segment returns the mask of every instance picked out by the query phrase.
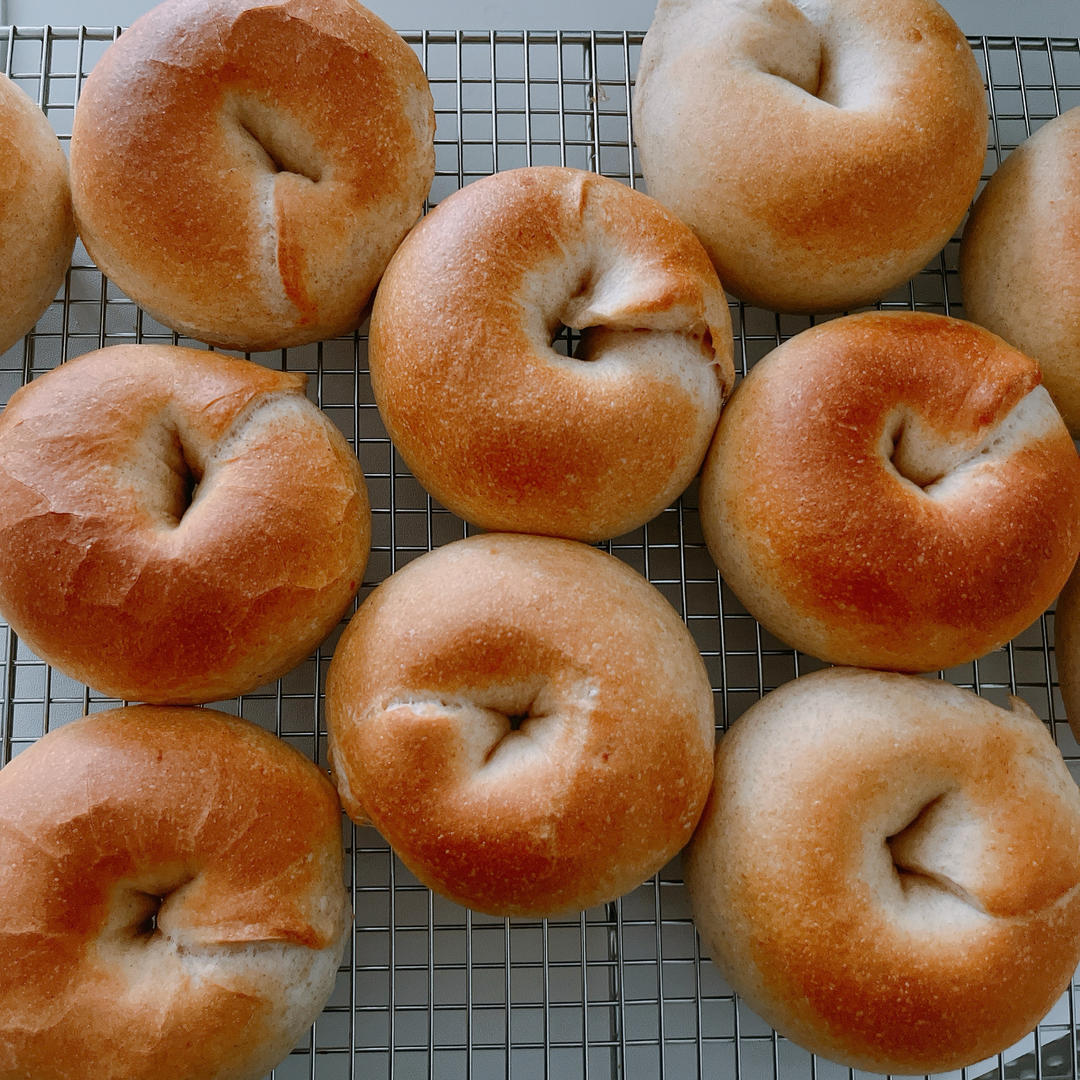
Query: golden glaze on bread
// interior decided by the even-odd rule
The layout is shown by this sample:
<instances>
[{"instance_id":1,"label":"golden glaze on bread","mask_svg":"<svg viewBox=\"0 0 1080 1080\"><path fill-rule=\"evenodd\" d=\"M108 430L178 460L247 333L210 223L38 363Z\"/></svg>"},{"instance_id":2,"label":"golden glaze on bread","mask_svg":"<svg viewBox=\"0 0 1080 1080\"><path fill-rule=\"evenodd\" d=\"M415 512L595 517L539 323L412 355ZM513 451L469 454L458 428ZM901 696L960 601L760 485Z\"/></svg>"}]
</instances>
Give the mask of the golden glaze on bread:
<instances>
[{"instance_id":1,"label":"golden glaze on bread","mask_svg":"<svg viewBox=\"0 0 1080 1080\"><path fill-rule=\"evenodd\" d=\"M81 94L72 136L72 181L79 231L91 256L104 272L158 320L199 340L252 351L315 341L353 330L387 261L420 212L434 172L432 100L423 71L412 50L387 25L352 0L285 0L271 4L240 0L168 0L135 22L96 65Z\"/></svg>"},{"instance_id":2,"label":"golden glaze on bread","mask_svg":"<svg viewBox=\"0 0 1080 1080\"><path fill-rule=\"evenodd\" d=\"M4 268L0 314L0 353L4 352L33 326L63 283L75 240L66 158L51 127L41 110L8 78L0 74L0 254Z\"/></svg>"},{"instance_id":3,"label":"golden glaze on bread","mask_svg":"<svg viewBox=\"0 0 1080 1080\"><path fill-rule=\"evenodd\" d=\"M0 1080L70 1080L92 1076L107 1080L258 1080L289 1051L320 1010L333 985L350 916L343 881L339 804L331 785L311 762L252 723L207 710L141 707L99 713L49 733L0 772Z\"/></svg>"},{"instance_id":4,"label":"golden glaze on bread","mask_svg":"<svg viewBox=\"0 0 1080 1080\"><path fill-rule=\"evenodd\" d=\"M1080 436L1080 106L1045 124L1003 162L976 202L962 239L960 265L965 313L1040 362L1046 386L1075 438Z\"/></svg>"},{"instance_id":5,"label":"golden glaze on bread","mask_svg":"<svg viewBox=\"0 0 1080 1080\"><path fill-rule=\"evenodd\" d=\"M364 481L356 458L340 433L302 393L306 377L207 352L163 346L133 345L104 349L69 362L18 390L0 418L0 610L33 651L74 677L117 698L185 703L225 699L276 678L304 658L343 615L362 579L370 542L370 517Z\"/></svg>"},{"instance_id":6,"label":"golden glaze on bread","mask_svg":"<svg viewBox=\"0 0 1080 1080\"><path fill-rule=\"evenodd\" d=\"M388 432L419 481L453 512L485 528L598 540L627 532L656 515L682 492L699 469L724 398L733 381L731 325L723 292L706 255L690 232L654 201L600 175L555 167L513 170L477 181L443 201L410 235L388 268L373 309L370 358L373 390ZM557 354L550 344L561 323L585 332L578 360Z\"/></svg>"},{"instance_id":7,"label":"golden glaze on bread","mask_svg":"<svg viewBox=\"0 0 1080 1080\"><path fill-rule=\"evenodd\" d=\"M624 894L664 865L685 843L697 822L711 778L714 723L710 686L699 653L685 626L658 591L623 563L584 545L549 538L491 534L452 543L420 558L390 577L361 606L339 643L326 681L331 763L347 813L357 821L372 821L419 880L460 903L489 913L540 916L584 908Z\"/></svg>"},{"instance_id":8,"label":"golden glaze on bread","mask_svg":"<svg viewBox=\"0 0 1080 1080\"><path fill-rule=\"evenodd\" d=\"M700 502L705 538L722 574L748 609L772 632L796 648L833 662L911 671L941 669L982 655L1015 636L1038 617L1062 587L1080 550L1080 459L1039 378L1038 366L995 336L971 324L934 315L868 313L827 322L794 337L754 367L726 408L701 477Z\"/></svg>"},{"instance_id":9,"label":"golden glaze on bread","mask_svg":"<svg viewBox=\"0 0 1080 1080\"><path fill-rule=\"evenodd\" d=\"M726 288L746 301L785 311L842 310L871 302L916 273L948 241L974 195L986 152L987 108L982 79L966 41L946 12L931 0L661 0L642 49L634 103L634 131L649 192L691 225L708 251Z\"/></svg>"},{"instance_id":10,"label":"golden glaze on bread","mask_svg":"<svg viewBox=\"0 0 1080 1080\"><path fill-rule=\"evenodd\" d=\"M1046 730L1026 704L1013 698L1011 713L946 683L892 674L835 668L788 683L751 708L719 742L714 790L684 862L694 917L707 948L739 995L780 1032L813 1052L873 1073L934 1073L975 1063L1011 1045L1034 1027L1069 983L1080 957L1080 794Z\"/></svg>"}]
</instances>

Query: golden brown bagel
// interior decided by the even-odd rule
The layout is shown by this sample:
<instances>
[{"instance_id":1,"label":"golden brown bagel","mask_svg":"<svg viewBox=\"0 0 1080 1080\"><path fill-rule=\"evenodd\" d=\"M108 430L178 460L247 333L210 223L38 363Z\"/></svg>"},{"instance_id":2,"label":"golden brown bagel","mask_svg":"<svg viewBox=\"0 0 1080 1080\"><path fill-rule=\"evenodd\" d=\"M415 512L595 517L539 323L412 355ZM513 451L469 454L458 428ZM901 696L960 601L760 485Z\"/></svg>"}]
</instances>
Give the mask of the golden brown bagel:
<instances>
[{"instance_id":1,"label":"golden brown bagel","mask_svg":"<svg viewBox=\"0 0 1080 1080\"><path fill-rule=\"evenodd\" d=\"M627 892L665 864L684 845L699 817L711 777L714 724L711 690L700 656L684 624L658 592L630 568L596 549L552 538L491 534L454 542L416 560L389 578L365 601L345 631L327 674L327 712L332 767L346 810L355 821L372 821L419 880L461 904L494 914L542 916L588 907Z\"/></svg>"},{"instance_id":2,"label":"golden brown bagel","mask_svg":"<svg viewBox=\"0 0 1080 1080\"><path fill-rule=\"evenodd\" d=\"M951 237L975 192L986 153L987 111L984 84L969 46L949 15L933 0L661 0L642 49L634 101L634 131L649 192L692 226L711 256L726 288L744 300L782 311L843 310L871 302L916 273Z\"/></svg>"},{"instance_id":3,"label":"golden brown bagel","mask_svg":"<svg viewBox=\"0 0 1080 1080\"><path fill-rule=\"evenodd\" d=\"M289 1052L322 1007L333 985L349 920L348 898L342 883L341 811L331 785L310 761L251 723L207 710L141 707L96 714L49 733L0 772L0 1080L64 1080L92 1076L107 1080L257 1080Z\"/></svg>"},{"instance_id":4,"label":"golden brown bagel","mask_svg":"<svg viewBox=\"0 0 1080 1080\"><path fill-rule=\"evenodd\" d=\"M1026 704L1014 698L1010 712L946 683L887 673L834 669L803 677L769 694L739 719L719 743L714 791L684 861L693 914L707 948L739 995L780 1032L815 1053L872 1073L921 1074L954 1069L982 1060L1013 1044L1034 1027L1069 984L1080 957L1080 793L1045 728Z\"/></svg>"},{"instance_id":5,"label":"golden brown bagel","mask_svg":"<svg viewBox=\"0 0 1080 1080\"><path fill-rule=\"evenodd\" d=\"M577 170L551 167L513 170L477 181L444 200L410 235L393 260L379 289L372 316L370 363L373 389L389 435L420 482L453 512L485 528L598 540L629 531L656 515L682 492L701 466L722 402L733 381L731 322L723 292L707 257L690 232L655 202L610 179ZM585 332L577 358L560 355L551 346L560 323Z\"/></svg>"},{"instance_id":6,"label":"golden brown bagel","mask_svg":"<svg viewBox=\"0 0 1080 1080\"><path fill-rule=\"evenodd\" d=\"M1080 437L1080 106L1045 124L1002 163L973 207L960 248L960 267L965 314L1039 361L1046 386L1075 438Z\"/></svg>"},{"instance_id":7,"label":"golden brown bagel","mask_svg":"<svg viewBox=\"0 0 1080 1080\"><path fill-rule=\"evenodd\" d=\"M352 0L168 0L139 19L111 46L85 83L76 113L71 146L73 195L79 231L88 251L101 270L159 321L199 340L250 351L297 345L353 330L391 254L419 214L434 172L434 119L431 93L415 53L387 25Z\"/></svg>"},{"instance_id":8,"label":"golden brown bagel","mask_svg":"<svg viewBox=\"0 0 1080 1080\"><path fill-rule=\"evenodd\" d=\"M370 542L370 517L364 480L354 454L335 426L303 395L305 377L212 353L166 346L132 345L104 349L69 362L18 390L0 418L0 611L34 652L76 678L117 698L182 703L226 699L278 677L308 654L343 615L362 579Z\"/></svg>"},{"instance_id":9,"label":"golden brown bagel","mask_svg":"<svg viewBox=\"0 0 1080 1080\"><path fill-rule=\"evenodd\" d=\"M0 74L0 255L4 264L3 299L0 305L0 354L7 350L34 325L62 284L71 257L75 238L66 158L49 123L40 109L7 77Z\"/></svg>"},{"instance_id":10,"label":"golden brown bagel","mask_svg":"<svg viewBox=\"0 0 1080 1080\"><path fill-rule=\"evenodd\" d=\"M1040 379L1037 363L971 323L935 315L870 313L834 320L799 334L757 364L733 396L722 418L701 478L700 507L706 540L724 578L760 623L792 646L832 662L909 671L926 671L966 662L1003 644L1035 620L1057 595L1080 551L1080 459Z\"/></svg>"}]
</instances>

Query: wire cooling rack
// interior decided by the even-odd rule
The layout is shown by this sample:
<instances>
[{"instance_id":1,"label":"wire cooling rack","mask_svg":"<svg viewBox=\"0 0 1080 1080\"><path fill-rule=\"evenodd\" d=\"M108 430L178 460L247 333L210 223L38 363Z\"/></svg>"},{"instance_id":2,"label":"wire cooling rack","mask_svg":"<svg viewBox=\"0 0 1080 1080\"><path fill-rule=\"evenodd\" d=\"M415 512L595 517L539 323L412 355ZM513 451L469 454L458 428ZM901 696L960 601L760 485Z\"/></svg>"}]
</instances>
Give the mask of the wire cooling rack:
<instances>
[{"instance_id":1,"label":"wire cooling rack","mask_svg":"<svg viewBox=\"0 0 1080 1080\"><path fill-rule=\"evenodd\" d=\"M703 955L690 919L678 860L623 899L566 919L506 921L472 913L429 893L403 868L372 829L346 830L356 928L331 1000L307 1039L274 1072L278 1080L363 1080L383 1078L690 1078L827 1080L856 1074L812 1057L776 1034L741 1003ZM590 169L641 187L628 106L642 33L470 33L429 31L405 34L428 72L437 109L436 172L431 203L492 170L531 164L563 164ZM703 542L693 489L651 523L607 546L656 585L683 615L705 659L714 687L718 725L724 728L765 692L821 664L791 651L760 628L720 580ZM406 469L385 435L370 391L364 330L352 337L254 357L264 364L308 372L310 394L352 442L365 471L374 510L373 549L362 594L418 554L466 534L462 523L431 500ZM69 358L106 345L137 341L191 344L152 320L100 275L79 245L62 292L27 338L0 357L0 404L25 382ZM1041 123L1080 102L1080 44L1074 39L970 38L987 83L992 125L985 174ZM0 64L44 109L66 145L81 83L120 29L0 28ZM0 623L0 765L48 731L85 713L118 704L48 668ZM1068 729L1056 680L1051 612L1004 650L943 674L997 702L1016 693L1049 725L1075 776L1080 774L1080 750ZM326 762L322 688L336 633L315 655L275 685L218 706L254 720L318 761ZM1015 1080L1077 1078L1076 981L1036 1031L1010 1052L950 1076ZM961 314L955 239L920 275L883 301L881 307ZM815 321L732 304L737 363L743 373L765 353Z\"/></svg>"}]
</instances>

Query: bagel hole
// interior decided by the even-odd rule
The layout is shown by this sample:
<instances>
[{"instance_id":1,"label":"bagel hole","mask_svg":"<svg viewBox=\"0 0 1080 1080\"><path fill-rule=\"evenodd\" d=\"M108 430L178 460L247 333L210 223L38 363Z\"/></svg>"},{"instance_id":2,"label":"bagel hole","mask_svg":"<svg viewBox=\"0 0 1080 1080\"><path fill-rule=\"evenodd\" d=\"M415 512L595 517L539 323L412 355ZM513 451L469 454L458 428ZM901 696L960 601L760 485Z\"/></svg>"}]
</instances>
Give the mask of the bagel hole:
<instances>
[{"instance_id":1,"label":"bagel hole","mask_svg":"<svg viewBox=\"0 0 1080 1080\"><path fill-rule=\"evenodd\" d=\"M578 354L578 351L582 336L580 332L573 329L560 322L556 326L552 332L549 344L551 349L558 354L571 358L586 359Z\"/></svg>"},{"instance_id":2,"label":"bagel hole","mask_svg":"<svg viewBox=\"0 0 1080 1080\"><path fill-rule=\"evenodd\" d=\"M194 502L203 476L202 470L189 453L179 432L175 430L173 434L172 450L169 463L174 479L171 504L168 514L178 526Z\"/></svg>"},{"instance_id":3,"label":"bagel hole","mask_svg":"<svg viewBox=\"0 0 1080 1080\"><path fill-rule=\"evenodd\" d=\"M318 184L325 169L313 151L310 139L300 127L281 114L256 101L244 101L237 106L237 121L241 135L264 171L273 175L291 173Z\"/></svg>"},{"instance_id":4,"label":"bagel hole","mask_svg":"<svg viewBox=\"0 0 1080 1080\"><path fill-rule=\"evenodd\" d=\"M938 469L929 467L915 442L908 424L901 417L889 436L892 445L888 448L888 459L896 473L904 479L924 491L942 479L945 473Z\"/></svg>"},{"instance_id":5,"label":"bagel hole","mask_svg":"<svg viewBox=\"0 0 1080 1080\"><path fill-rule=\"evenodd\" d=\"M190 883L194 878L186 875L163 887L155 885L152 889L135 887L131 889L129 896L128 922L127 926L130 936L142 942L149 942L159 934L161 915L166 902L176 893Z\"/></svg>"},{"instance_id":6,"label":"bagel hole","mask_svg":"<svg viewBox=\"0 0 1080 1080\"><path fill-rule=\"evenodd\" d=\"M524 726L531 721L543 719L543 714L534 711L535 702L529 705L525 711L521 712L503 714L507 726L501 735L489 748L484 757L484 764L490 763L507 741L513 739L520 734L528 738L528 732L523 731Z\"/></svg>"}]
</instances>

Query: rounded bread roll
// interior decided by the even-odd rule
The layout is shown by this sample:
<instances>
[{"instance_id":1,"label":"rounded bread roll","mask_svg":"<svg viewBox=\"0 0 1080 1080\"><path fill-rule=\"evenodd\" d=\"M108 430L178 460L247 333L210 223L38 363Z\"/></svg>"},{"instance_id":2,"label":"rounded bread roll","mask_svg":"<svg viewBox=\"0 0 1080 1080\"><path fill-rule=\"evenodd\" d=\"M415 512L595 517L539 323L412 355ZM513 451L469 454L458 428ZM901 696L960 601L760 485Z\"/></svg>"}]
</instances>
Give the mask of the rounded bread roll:
<instances>
[{"instance_id":1,"label":"rounded bread roll","mask_svg":"<svg viewBox=\"0 0 1080 1080\"><path fill-rule=\"evenodd\" d=\"M471 184L440 203L407 238L388 269L373 307L370 347L371 383L382 417L397 449L424 487L456 514L486 529L547 534L586 540L610 538L642 525L678 497L698 471L734 375L730 315L717 276L693 234L653 200L600 175L565 168L539 167L503 172ZM560 355L551 344L562 324L584 333L575 357Z\"/></svg>"},{"instance_id":2,"label":"rounded bread roll","mask_svg":"<svg viewBox=\"0 0 1080 1080\"><path fill-rule=\"evenodd\" d=\"M51 732L0 771L0 1049L0 1080L67 1080L78 1075L110 1080L259 1080L291 1049L310 1026L332 990L351 916L343 879L340 807L328 780L310 761L251 723L207 710L143 707L102 712Z\"/></svg>"},{"instance_id":3,"label":"rounded bread roll","mask_svg":"<svg viewBox=\"0 0 1080 1080\"><path fill-rule=\"evenodd\" d=\"M67 160L45 115L14 82L0 74L0 254L4 267L3 302L0 306L0 353L4 352L31 329L63 283L75 243Z\"/></svg>"},{"instance_id":4,"label":"rounded bread roll","mask_svg":"<svg viewBox=\"0 0 1080 1080\"><path fill-rule=\"evenodd\" d=\"M410 870L426 885L463 905L498 915L545 916L605 903L639 885L683 848L699 817L711 779L714 719L710 686L700 655L684 624L656 589L623 563L596 549L552 538L490 534L458 541L423 556L388 578L360 607L341 639L328 672L326 695L332 769L348 815L377 827Z\"/></svg>"},{"instance_id":5,"label":"rounded bread roll","mask_svg":"<svg viewBox=\"0 0 1080 1080\"><path fill-rule=\"evenodd\" d=\"M725 410L701 477L700 508L706 542L726 581L763 626L797 649L835 663L909 671L928 671L970 661L1005 643L1033 622L1056 597L1080 551L1080 458L1040 379L1038 365L984 329L939 315L877 312L836 319L797 335L756 364Z\"/></svg>"},{"instance_id":6,"label":"rounded bread roll","mask_svg":"<svg viewBox=\"0 0 1080 1080\"><path fill-rule=\"evenodd\" d=\"M76 112L71 145L72 184L77 225L88 252L103 272L157 319L183 334L218 345L253 351L301 344L352 331L393 251L416 220L434 174L432 98L421 65L408 45L383 22L353 0L167 0L140 18L108 49L85 83Z\"/></svg>"},{"instance_id":7,"label":"rounded bread roll","mask_svg":"<svg viewBox=\"0 0 1080 1080\"><path fill-rule=\"evenodd\" d=\"M973 206L960 249L960 270L965 314L997 334L1040 362L1045 384L1074 438L1080 437L1080 110L1079 106L1044 125L1003 162Z\"/></svg>"},{"instance_id":8,"label":"rounded bread roll","mask_svg":"<svg viewBox=\"0 0 1080 1080\"><path fill-rule=\"evenodd\" d=\"M727 289L746 301L782 311L842 310L869 303L908 279L944 246L962 219L978 183L986 152L987 106L982 78L967 42L947 13L931 0L662 0L642 48L634 102L634 131L649 192L692 226L713 260Z\"/></svg>"},{"instance_id":9,"label":"rounded bread roll","mask_svg":"<svg viewBox=\"0 0 1080 1080\"><path fill-rule=\"evenodd\" d=\"M1026 704L1014 698L1008 711L946 683L887 673L832 668L797 680L769 694L742 716L719 741L714 791L684 860L694 921L710 953L738 995L780 1032L812 1052L870 1073L921 1074L955 1069L986 1059L1030 1032L1069 984L1080 957L1080 793L1045 728Z\"/></svg>"},{"instance_id":10,"label":"rounded bread roll","mask_svg":"<svg viewBox=\"0 0 1080 1080\"><path fill-rule=\"evenodd\" d=\"M33 652L72 676L118 699L181 703L226 699L277 678L306 657L343 615L361 582L370 544L370 515L364 480L355 456L342 435L302 393L307 377L204 351L148 345L110 347L68 362L17 391L0 418L0 611Z\"/></svg>"},{"instance_id":11,"label":"rounded bread roll","mask_svg":"<svg viewBox=\"0 0 1080 1080\"><path fill-rule=\"evenodd\" d=\"M1054 620L1055 638L1055 654L1060 685L1066 715L1075 736L1080 740L1080 569L1074 571L1057 601Z\"/></svg>"}]
</instances>

